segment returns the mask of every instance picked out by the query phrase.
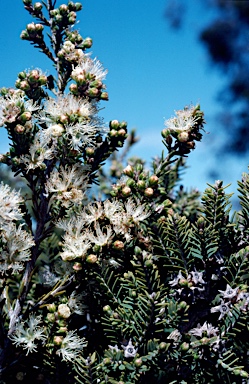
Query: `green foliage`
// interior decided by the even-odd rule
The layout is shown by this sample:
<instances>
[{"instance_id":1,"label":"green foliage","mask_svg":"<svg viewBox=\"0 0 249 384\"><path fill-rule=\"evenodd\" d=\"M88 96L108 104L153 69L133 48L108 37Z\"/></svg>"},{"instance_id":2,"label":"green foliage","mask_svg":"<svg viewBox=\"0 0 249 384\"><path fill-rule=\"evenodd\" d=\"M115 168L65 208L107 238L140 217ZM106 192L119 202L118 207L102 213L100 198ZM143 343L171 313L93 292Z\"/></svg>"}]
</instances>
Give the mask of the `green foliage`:
<instances>
[{"instance_id":1,"label":"green foliage","mask_svg":"<svg viewBox=\"0 0 249 384\"><path fill-rule=\"evenodd\" d=\"M16 383L20 381L47 383L131 384L164 383L245 383L249 376L248 343L249 270L248 215L249 175L244 174L239 186L242 211L230 217L230 195L226 193L221 181L208 186L201 199L197 190L186 191L180 183L181 174L185 167L185 159L202 137L204 118L199 106L192 106L176 112L176 117L167 120L162 135L167 154L153 160L151 170L147 169L144 161L138 158L128 159L128 166L124 164L128 150L136 140L133 132L128 137L127 147L119 156L115 151L123 145L127 136L127 124L113 119L109 124L109 130L104 133L96 116L98 102L107 98L102 81L105 73L100 65L83 53L90 43L71 28L81 4L70 2L57 8L52 2L32 4L32 0L24 0L25 7L31 15L43 23L28 25L22 36L44 52L57 66L57 77L52 81L37 70L20 73L16 86L18 90L2 89L0 100L2 106L0 123L7 129L12 142L10 151L0 159L24 181L22 193L2 183L0 187L0 321L0 369L2 384ZM43 25L51 28L52 51L47 47L42 35ZM110 156L110 173L101 167ZM41 11L43 5L49 13L50 24ZM47 94L53 90L57 95L55 99ZM70 95L65 93L69 83Z\"/></svg>"}]
</instances>

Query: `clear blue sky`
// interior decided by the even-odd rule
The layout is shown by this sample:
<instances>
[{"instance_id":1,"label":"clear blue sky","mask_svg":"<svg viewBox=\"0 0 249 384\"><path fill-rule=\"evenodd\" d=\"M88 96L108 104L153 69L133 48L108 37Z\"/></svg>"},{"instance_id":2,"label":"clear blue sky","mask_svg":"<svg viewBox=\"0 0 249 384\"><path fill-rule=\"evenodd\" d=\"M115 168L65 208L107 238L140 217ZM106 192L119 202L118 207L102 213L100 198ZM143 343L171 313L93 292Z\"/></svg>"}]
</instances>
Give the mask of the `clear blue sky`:
<instances>
[{"instance_id":1,"label":"clear blue sky","mask_svg":"<svg viewBox=\"0 0 249 384\"><path fill-rule=\"evenodd\" d=\"M106 108L100 113L107 122L112 119L127 120L129 128L136 128L140 141L131 153L145 158L148 162L163 149L160 133L164 125L164 118L170 118L176 109L181 109L186 105L192 103L200 103L207 120L206 130L211 133L204 135L203 141L189 157L188 163L191 167L187 172L183 183L188 187L196 187L202 191L205 187L205 181L213 184L214 180L207 176L206 170L211 166L222 169L222 164L215 164L212 148L220 137L213 118L218 109L215 97L225 81L218 72L210 68L206 52L202 45L198 42L198 32L212 16L211 12L203 8L202 1L190 0L186 2L188 6L183 30L176 32L171 30L164 16L167 0L82 0L83 10L78 15L80 22L77 27L84 38L90 36L93 40L92 52L108 70L106 82L110 100L102 105ZM31 20L29 14L25 11L21 0L1 0L2 10L0 16L0 35L1 57L0 86L13 86L19 71L33 67L38 67L44 70L51 70L51 62L26 42L19 39L20 33ZM225 182L234 182L240 178L241 172L247 170L246 165L232 162L230 175L226 175ZM3 128L0 130L0 152L7 151L7 146ZM57 5L67 2L59 0Z\"/></svg>"}]
</instances>

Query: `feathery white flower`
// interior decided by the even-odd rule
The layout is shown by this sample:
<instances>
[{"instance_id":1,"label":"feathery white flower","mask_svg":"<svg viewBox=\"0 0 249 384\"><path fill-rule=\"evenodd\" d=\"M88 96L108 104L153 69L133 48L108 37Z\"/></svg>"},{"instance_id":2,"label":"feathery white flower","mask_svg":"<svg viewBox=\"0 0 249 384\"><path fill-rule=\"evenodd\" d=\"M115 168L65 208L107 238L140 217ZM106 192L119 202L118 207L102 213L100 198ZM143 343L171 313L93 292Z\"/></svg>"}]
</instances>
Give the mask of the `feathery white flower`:
<instances>
[{"instance_id":1,"label":"feathery white flower","mask_svg":"<svg viewBox=\"0 0 249 384\"><path fill-rule=\"evenodd\" d=\"M96 235L92 233L89 233L89 237L90 241L96 245L100 246L104 246L108 244L112 238L114 234L113 233L111 226L106 226L102 228L101 229L99 224L98 222L95 226L95 231Z\"/></svg>"},{"instance_id":2,"label":"feathery white flower","mask_svg":"<svg viewBox=\"0 0 249 384\"><path fill-rule=\"evenodd\" d=\"M22 218L22 213L19 207L19 203L20 205L23 201L23 198L21 196L20 192L10 188L8 185L1 183L0 186L0 224L6 221L8 222L11 221L21 220Z\"/></svg>"},{"instance_id":3,"label":"feathery white flower","mask_svg":"<svg viewBox=\"0 0 249 384\"><path fill-rule=\"evenodd\" d=\"M96 80L100 80L100 81L104 80L108 71L103 69L103 67L101 63L96 58L92 59L88 56L84 55L82 59L78 65L73 69L71 76L72 79L77 80L77 76L81 75L90 77L91 79Z\"/></svg>"},{"instance_id":4,"label":"feathery white flower","mask_svg":"<svg viewBox=\"0 0 249 384\"><path fill-rule=\"evenodd\" d=\"M79 357L83 348L87 345L87 342L76 334L75 335L75 331L69 331L68 333L63 340L60 349L56 352L57 354L62 356L62 360L65 361L72 361Z\"/></svg>"},{"instance_id":5,"label":"feathery white flower","mask_svg":"<svg viewBox=\"0 0 249 384\"><path fill-rule=\"evenodd\" d=\"M149 212L148 211L145 205L146 204L142 204L137 200L135 203L132 198L129 198L125 204L126 215L128 220L130 220L130 219L136 224L140 223L139 222L144 220L149 217L151 213Z\"/></svg>"},{"instance_id":6,"label":"feathery white flower","mask_svg":"<svg viewBox=\"0 0 249 384\"><path fill-rule=\"evenodd\" d=\"M84 166L79 163L71 166L61 167L59 170L55 169L51 172L49 179L48 179L45 187L47 193L53 193L52 199L61 201L62 205L68 208L72 203L75 204L82 202L88 187L88 178L85 172L89 170L89 166Z\"/></svg>"},{"instance_id":7,"label":"feathery white flower","mask_svg":"<svg viewBox=\"0 0 249 384\"><path fill-rule=\"evenodd\" d=\"M30 259L30 248L35 245L34 239L27 231L23 230L21 225L17 228L14 223L8 223L8 225L5 225L0 228L0 238L2 245L2 251L0 255L0 272L4 273L8 271L8 270L12 270L13 273L18 272L24 268L23 264Z\"/></svg>"},{"instance_id":8,"label":"feathery white flower","mask_svg":"<svg viewBox=\"0 0 249 384\"><path fill-rule=\"evenodd\" d=\"M195 108L194 106L190 106L192 107L188 107L183 110L175 111L176 116L169 119L165 121L165 125L171 134L172 133L190 132L195 124L196 120L196 119L193 115Z\"/></svg>"},{"instance_id":9,"label":"feathery white flower","mask_svg":"<svg viewBox=\"0 0 249 384\"><path fill-rule=\"evenodd\" d=\"M78 98L70 94L68 95L60 95L55 99L50 97L45 103L44 109L40 115L41 121L47 121L53 123L53 122L57 123L61 117L66 115L69 117L74 114L74 117L88 119L96 114L97 110L95 107L86 100Z\"/></svg>"},{"instance_id":10,"label":"feathery white flower","mask_svg":"<svg viewBox=\"0 0 249 384\"><path fill-rule=\"evenodd\" d=\"M11 339L16 346L20 346L27 350L27 354L30 352L37 352L37 350L38 346L37 341L43 341L47 339L47 337L44 330L45 329L38 325L41 323L41 317L36 317L32 314L29 319L25 322L21 322L16 325L15 333L11 336Z\"/></svg>"}]
</instances>

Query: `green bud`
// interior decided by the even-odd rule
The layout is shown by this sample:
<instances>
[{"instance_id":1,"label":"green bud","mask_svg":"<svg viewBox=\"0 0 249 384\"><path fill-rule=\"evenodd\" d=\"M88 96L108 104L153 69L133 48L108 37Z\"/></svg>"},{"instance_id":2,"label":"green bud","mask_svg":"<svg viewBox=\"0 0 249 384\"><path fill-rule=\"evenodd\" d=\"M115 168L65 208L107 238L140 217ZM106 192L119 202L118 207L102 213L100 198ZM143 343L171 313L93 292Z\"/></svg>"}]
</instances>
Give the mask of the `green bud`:
<instances>
[{"instance_id":1,"label":"green bud","mask_svg":"<svg viewBox=\"0 0 249 384\"><path fill-rule=\"evenodd\" d=\"M46 85L47 83L47 76L43 75L40 76L38 81L40 85Z\"/></svg>"},{"instance_id":2,"label":"green bud","mask_svg":"<svg viewBox=\"0 0 249 384\"><path fill-rule=\"evenodd\" d=\"M107 92L102 92L100 95L100 99L103 100L108 101L109 100L109 96Z\"/></svg>"},{"instance_id":3,"label":"green bud","mask_svg":"<svg viewBox=\"0 0 249 384\"><path fill-rule=\"evenodd\" d=\"M55 304L53 303L49 304L47 306L48 311L52 313L54 313L56 310L57 309Z\"/></svg>"},{"instance_id":4,"label":"green bud","mask_svg":"<svg viewBox=\"0 0 249 384\"><path fill-rule=\"evenodd\" d=\"M96 88L89 88L88 91L88 96L92 98L94 98L98 96L99 94L99 90Z\"/></svg>"},{"instance_id":5,"label":"green bud","mask_svg":"<svg viewBox=\"0 0 249 384\"><path fill-rule=\"evenodd\" d=\"M27 24L26 28L28 32L32 32L36 31L36 27L34 22Z\"/></svg>"},{"instance_id":6,"label":"green bud","mask_svg":"<svg viewBox=\"0 0 249 384\"><path fill-rule=\"evenodd\" d=\"M32 4L32 0L23 0L24 5L31 5Z\"/></svg>"},{"instance_id":7,"label":"green bud","mask_svg":"<svg viewBox=\"0 0 249 384\"><path fill-rule=\"evenodd\" d=\"M85 150L87 156L93 156L95 152L94 148L90 147L87 147Z\"/></svg>"},{"instance_id":8,"label":"green bud","mask_svg":"<svg viewBox=\"0 0 249 384\"><path fill-rule=\"evenodd\" d=\"M138 256L142 254L142 251L140 247L136 246L135 247L134 252L136 256Z\"/></svg>"},{"instance_id":9,"label":"green bud","mask_svg":"<svg viewBox=\"0 0 249 384\"><path fill-rule=\"evenodd\" d=\"M103 308L104 313L105 312L107 312L111 311L111 307L109 305L105 305Z\"/></svg>"},{"instance_id":10,"label":"green bud","mask_svg":"<svg viewBox=\"0 0 249 384\"><path fill-rule=\"evenodd\" d=\"M20 118L21 122L25 123L26 122L30 120L31 120L31 118L32 116L30 112L26 111L25 112L21 114Z\"/></svg>"},{"instance_id":11,"label":"green bud","mask_svg":"<svg viewBox=\"0 0 249 384\"><path fill-rule=\"evenodd\" d=\"M119 250L119 251L124 249L124 243L122 241L118 240L116 240L113 244L113 248L117 250Z\"/></svg>"},{"instance_id":12,"label":"green bud","mask_svg":"<svg viewBox=\"0 0 249 384\"><path fill-rule=\"evenodd\" d=\"M131 193L131 188L127 186L124 186L122 189L122 193L123 197L128 197Z\"/></svg>"},{"instance_id":13,"label":"green bud","mask_svg":"<svg viewBox=\"0 0 249 384\"><path fill-rule=\"evenodd\" d=\"M155 175L151 175L149 178L149 185L152 185L153 186L158 184L159 178Z\"/></svg>"},{"instance_id":14,"label":"green bud","mask_svg":"<svg viewBox=\"0 0 249 384\"><path fill-rule=\"evenodd\" d=\"M148 197L152 197L154 193L154 190L151 188L149 187L145 189L144 194L144 195Z\"/></svg>"},{"instance_id":15,"label":"green bud","mask_svg":"<svg viewBox=\"0 0 249 384\"><path fill-rule=\"evenodd\" d=\"M104 358L103 360L103 364L106 365L107 365L111 364L112 360L109 358Z\"/></svg>"},{"instance_id":16,"label":"green bud","mask_svg":"<svg viewBox=\"0 0 249 384\"><path fill-rule=\"evenodd\" d=\"M78 262L75 262L73 266L73 268L75 271L79 271L82 270L82 264Z\"/></svg>"},{"instance_id":17,"label":"green bud","mask_svg":"<svg viewBox=\"0 0 249 384\"><path fill-rule=\"evenodd\" d=\"M143 363L142 359L141 358L137 358L134 363L136 367L140 367Z\"/></svg>"},{"instance_id":18,"label":"green bud","mask_svg":"<svg viewBox=\"0 0 249 384\"><path fill-rule=\"evenodd\" d=\"M159 349L161 350L165 350L167 346L168 345L164 342L161 342L159 345Z\"/></svg>"},{"instance_id":19,"label":"green bud","mask_svg":"<svg viewBox=\"0 0 249 384\"><path fill-rule=\"evenodd\" d=\"M112 120L111 122L110 120L109 127L112 129L118 130L119 128L119 121L117 120Z\"/></svg>"},{"instance_id":20,"label":"green bud","mask_svg":"<svg viewBox=\"0 0 249 384\"><path fill-rule=\"evenodd\" d=\"M78 11L82 10L82 4L78 2L76 2L75 5L75 9L78 13Z\"/></svg>"},{"instance_id":21,"label":"green bud","mask_svg":"<svg viewBox=\"0 0 249 384\"><path fill-rule=\"evenodd\" d=\"M88 255L86 259L86 262L90 264L92 264L96 263L98 259L96 255L94 254L90 254L92 255Z\"/></svg>"},{"instance_id":22,"label":"green bud","mask_svg":"<svg viewBox=\"0 0 249 384\"><path fill-rule=\"evenodd\" d=\"M187 351L189 348L189 343L185 342L183 342L180 347L182 351Z\"/></svg>"},{"instance_id":23,"label":"green bud","mask_svg":"<svg viewBox=\"0 0 249 384\"><path fill-rule=\"evenodd\" d=\"M91 48L92 44L92 39L88 37L84 39L83 42L83 48L88 49L86 48Z\"/></svg>"},{"instance_id":24,"label":"green bud","mask_svg":"<svg viewBox=\"0 0 249 384\"><path fill-rule=\"evenodd\" d=\"M137 185L137 186L140 190L144 190L146 187L146 182L143 180L138 180Z\"/></svg>"},{"instance_id":25,"label":"green bud","mask_svg":"<svg viewBox=\"0 0 249 384\"><path fill-rule=\"evenodd\" d=\"M147 267L150 268L151 266L152 268L153 264L152 260L146 260L144 264L146 268Z\"/></svg>"},{"instance_id":26,"label":"green bud","mask_svg":"<svg viewBox=\"0 0 249 384\"><path fill-rule=\"evenodd\" d=\"M18 73L18 78L22 80L24 80L25 79L27 75L26 76L26 72L22 71L23 72Z\"/></svg>"},{"instance_id":27,"label":"green bud","mask_svg":"<svg viewBox=\"0 0 249 384\"><path fill-rule=\"evenodd\" d=\"M77 85L73 83L73 85L72 83L69 87L70 92L74 93L72 94L77 94L78 93L78 89Z\"/></svg>"},{"instance_id":28,"label":"green bud","mask_svg":"<svg viewBox=\"0 0 249 384\"><path fill-rule=\"evenodd\" d=\"M61 15L65 15L68 11L68 6L65 4L63 4L59 6L59 11Z\"/></svg>"},{"instance_id":29,"label":"green bud","mask_svg":"<svg viewBox=\"0 0 249 384\"><path fill-rule=\"evenodd\" d=\"M43 7L42 3L38 2L37 2L35 3L34 3L33 7L35 11L39 11L37 12L41 11L42 7Z\"/></svg>"}]
</instances>

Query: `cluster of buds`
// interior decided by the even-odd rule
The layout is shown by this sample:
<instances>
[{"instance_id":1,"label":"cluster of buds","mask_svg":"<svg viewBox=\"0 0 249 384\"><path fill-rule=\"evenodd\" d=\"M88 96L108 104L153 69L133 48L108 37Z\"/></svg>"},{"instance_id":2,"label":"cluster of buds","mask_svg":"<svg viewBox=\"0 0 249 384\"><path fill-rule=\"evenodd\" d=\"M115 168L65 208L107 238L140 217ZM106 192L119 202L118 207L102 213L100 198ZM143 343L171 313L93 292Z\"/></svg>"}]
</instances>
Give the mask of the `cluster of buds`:
<instances>
[{"instance_id":1,"label":"cluster of buds","mask_svg":"<svg viewBox=\"0 0 249 384\"><path fill-rule=\"evenodd\" d=\"M71 73L71 77L76 83L71 84L69 88L72 93L76 96L87 97L91 99L104 100L108 100L108 94L105 90L105 86L103 82L107 73L107 71L103 69L102 64L96 59L92 60L89 56L83 55L81 60Z\"/></svg>"},{"instance_id":2,"label":"cluster of buds","mask_svg":"<svg viewBox=\"0 0 249 384\"><path fill-rule=\"evenodd\" d=\"M47 316L47 321L50 323L56 323L58 327L57 332L59 334L67 332L67 320L71 315L71 311L69 307L66 302L68 300L65 298L63 298L61 303L57 307L55 303L49 304L47 306L48 311Z\"/></svg>"},{"instance_id":3,"label":"cluster of buds","mask_svg":"<svg viewBox=\"0 0 249 384\"><path fill-rule=\"evenodd\" d=\"M172 147L173 137L175 140L175 149L178 148L181 155L188 154L191 150L195 148L195 141L200 141L202 137L200 130L203 130L204 120L204 115L202 111L200 111L200 106L198 105L196 106L186 107L182 110L176 111L176 116L169 119L165 121L166 128L162 131L162 135L165 140L165 144L170 151Z\"/></svg>"},{"instance_id":4,"label":"cluster of buds","mask_svg":"<svg viewBox=\"0 0 249 384\"><path fill-rule=\"evenodd\" d=\"M43 31L44 27L42 24L33 22L28 24L27 23L26 29L22 31L21 35L20 36L22 40L26 40L31 41L35 43L39 43L44 40Z\"/></svg>"},{"instance_id":5,"label":"cluster of buds","mask_svg":"<svg viewBox=\"0 0 249 384\"><path fill-rule=\"evenodd\" d=\"M72 64L77 63L81 60L83 56L83 52L81 48L76 48L76 45L71 42L72 41L66 40L58 53L58 57L67 61Z\"/></svg>"},{"instance_id":6,"label":"cluster of buds","mask_svg":"<svg viewBox=\"0 0 249 384\"><path fill-rule=\"evenodd\" d=\"M32 5L32 0L23 0L25 7L29 12L31 14L36 17L39 17L41 15L41 11L43 7L43 4L40 2L36 2L33 4Z\"/></svg>"},{"instance_id":7,"label":"cluster of buds","mask_svg":"<svg viewBox=\"0 0 249 384\"><path fill-rule=\"evenodd\" d=\"M53 22L52 27L56 28L58 26L63 26L61 27L75 24L76 20L76 12L80 11L82 8L82 4L78 2L75 3L69 0L68 4L62 4L57 8L50 11L50 14L53 18Z\"/></svg>"},{"instance_id":8,"label":"cluster of buds","mask_svg":"<svg viewBox=\"0 0 249 384\"><path fill-rule=\"evenodd\" d=\"M111 146L116 147L122 147L124 143L124 142L128 135L127 132L127 124L125 121L121 122L120 122L117 120L112 120L111 122L110 120L109 127L110 129L108 133L108 138L109 138L111 142Z\"/></svg>"},{"instance_id":9,"label":"cluster of buds","mask_svg":"<svg viewBox=\"0 0 249 384\"><path fill-rule=\"evenodd\" d=\"M139 163L134 166L129 165L122 171L125 176L123 180L120 184L114 186L112 193L113 196L127 197L133 194L137 195L144 198L149 199L156 197L162 192L162 188L159 187L159 180L158 176L154 174L151 175L143 169L143 164Z\"/></svg>"},{"instance_id":10,"label":"cluster of buds","mask_svg":"<svg viewBox=\"0 0 249 384\"><path fill-rule=\"evenodd\" d=\"M14 128L15 132L19 134L29 131L32 127L31 118L32 120L32 112L37 108L30 102L25 102L24 97L24 92L20 90L15 90L11 88L2 88L0 94L1 94L0 99L1 108L0 121L0 126L4 125L9 128Z\"/></svg>"},{"instance_id":11,"label":"cluster of buds","mask_svg":"<svg viewBox=\"0 0 249 384\"><path fill-rule=\"evenodd\" d=\"M48 79L46 75L41 72L42 71L38 69L34 69L26 73L25 71L19 73L15 84L16 88L17 88L25 92L28 97L34 100L38 99L41 93L41 91L40 87L41 87L47 84Z\"/></svg>"},{"instance_id":12,"label":"cluster of buds","mask_svg":"<svg viewBox=\"0 0 249 384\"><path fill-rule=\"evenodd\" d=\"M65 31L66 37L66 39L76 46L77 48L81 48L83 50L91 48L92 44L92 39L89 37L83 38L77 30L73 30L67 31L69 30Z\"/></svg>"}]
</instances>

